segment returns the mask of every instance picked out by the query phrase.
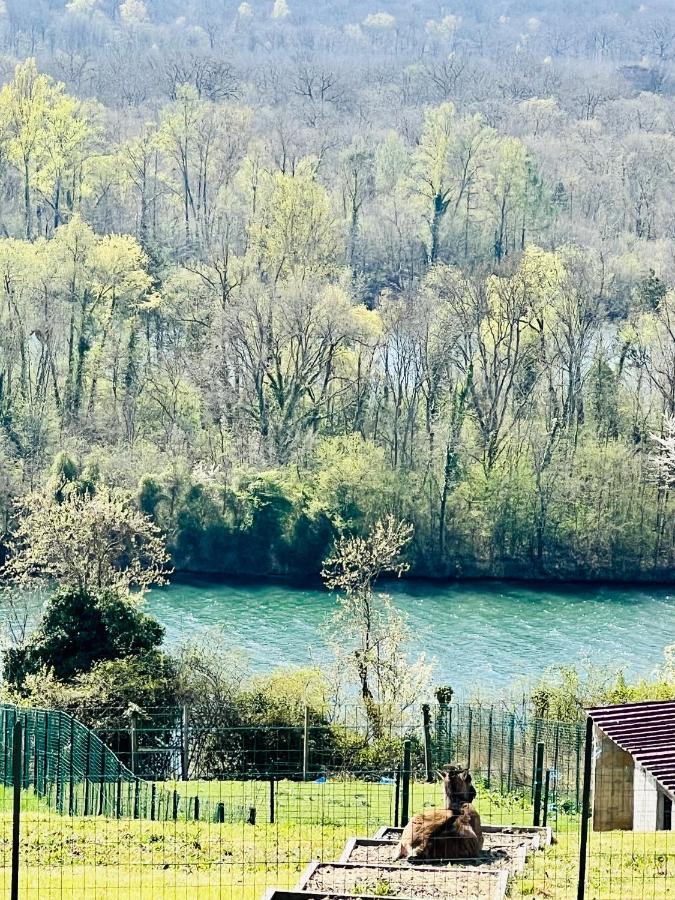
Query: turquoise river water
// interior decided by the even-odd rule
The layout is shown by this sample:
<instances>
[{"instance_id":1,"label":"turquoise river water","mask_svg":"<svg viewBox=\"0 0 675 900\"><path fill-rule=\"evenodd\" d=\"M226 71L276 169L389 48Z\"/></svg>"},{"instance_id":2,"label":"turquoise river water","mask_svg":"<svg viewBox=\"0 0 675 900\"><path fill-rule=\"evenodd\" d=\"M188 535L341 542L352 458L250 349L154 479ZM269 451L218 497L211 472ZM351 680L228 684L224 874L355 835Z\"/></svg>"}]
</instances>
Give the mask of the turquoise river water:
<instances>
[{"instance_id":1,"label":"turquoise river water","mask_svg":"<svg viewBox=\"0 0 675 900\"><path fill-rule=\"evenodd\" d=\"M407 613L412 630L412 650L425 650L435 661L434 682L452 684L460 693L504 688L521 679L536 677L544 668L557 662L580 663L587 659L597 664L624 669L628 675L649 675L662 660L664 646L675 642L675 589L640 587L529 587L508 583L466 583L440 584L418 581L404 581L386 585L396 605ZM166 626L166 644L170 647L214 628L208 639L222 645L224 654L233 648L244 654L253 670L320 662L325 645L323 625L334 608L335 598L321 590L266 583L196 581L191 583L176 583L150 593L145 608Z\"/></svg>"}]
</instances>

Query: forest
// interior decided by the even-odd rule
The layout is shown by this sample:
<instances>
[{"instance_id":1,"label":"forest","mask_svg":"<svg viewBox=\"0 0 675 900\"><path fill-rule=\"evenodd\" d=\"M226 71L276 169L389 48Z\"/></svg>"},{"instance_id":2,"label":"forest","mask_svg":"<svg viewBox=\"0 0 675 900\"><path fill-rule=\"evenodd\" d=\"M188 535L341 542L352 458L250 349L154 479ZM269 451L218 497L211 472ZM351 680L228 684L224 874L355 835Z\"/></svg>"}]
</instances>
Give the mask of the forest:
<instances>
[{"instance_id":1,"label":"forest","mask_svg":"<svg viewBox=\"0 0 675 900\"><path fill-rule=\"evenodd\" d=\"M670 2L467 1L329 0L0 0L0 530L6 544L15 525L17 501L65 480L125 492L165 535L176 570L316 578L336 536L363 534L389 513L414 526L407 556L413 575L667 581L675 570L674 469L662 464L675 439L675 26Z\"/></svg>"}]
</instances>

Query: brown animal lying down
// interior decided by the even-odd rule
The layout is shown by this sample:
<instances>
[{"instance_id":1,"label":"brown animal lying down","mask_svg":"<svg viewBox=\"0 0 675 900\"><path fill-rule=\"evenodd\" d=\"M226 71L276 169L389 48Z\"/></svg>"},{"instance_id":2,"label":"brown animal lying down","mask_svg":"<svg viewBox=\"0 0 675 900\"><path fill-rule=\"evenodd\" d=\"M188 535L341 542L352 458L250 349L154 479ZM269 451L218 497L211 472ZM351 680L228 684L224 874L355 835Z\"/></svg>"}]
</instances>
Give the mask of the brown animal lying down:
<instances>
[{"instance_id":1,"label":"brown animal lying down","mask_svg":"<svg viewBox=\"0 0 675 900\"><path fill-rule=\"evenodd\" d=\"M441 860L478 858L483 846L483 836L479 814L471 804L476 795L469 770L452 765L439 773L444 783L445 810L431 809L415 815L406 826L399 842L397 859L406 858L410 861L417 860Z\"/></svg>"},{"instance_id":2,"label":"brown animal lying down","mask_svg":"<svg viewBox=\"0 0 675 900\"><path fill-rule=\"evenodd\" d=\"M472 826L472 819L478 814L466 803L464 808L459 814L452 810L433 809L414 815L404 830L399 845L396 859L407 858L409 862L436 860L474 859L479 857L483 844L482 833L478 825L478 835Z\"/></svg>"}]
</instances>

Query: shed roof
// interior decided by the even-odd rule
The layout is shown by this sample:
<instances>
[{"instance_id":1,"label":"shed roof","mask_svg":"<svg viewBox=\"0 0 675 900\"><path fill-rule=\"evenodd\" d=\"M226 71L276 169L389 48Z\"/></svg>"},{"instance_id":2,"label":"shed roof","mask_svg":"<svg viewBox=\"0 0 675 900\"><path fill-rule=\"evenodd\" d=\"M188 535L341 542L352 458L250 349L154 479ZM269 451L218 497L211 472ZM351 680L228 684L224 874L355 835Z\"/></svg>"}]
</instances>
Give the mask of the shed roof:
<instances>
[{"instance_id":1,"label":"shed roof","mask_svg":"<svg viewBox=\"0 0 675 900\"><path fill-rule=\"evenodd\" d=\"M636 761L653 775L656 780L669 792L675 792L675 701L655 701L649 702L630 703L589 709L587 712L595 724L616 744L631 754Z\"/></svg>"}]
</instances>

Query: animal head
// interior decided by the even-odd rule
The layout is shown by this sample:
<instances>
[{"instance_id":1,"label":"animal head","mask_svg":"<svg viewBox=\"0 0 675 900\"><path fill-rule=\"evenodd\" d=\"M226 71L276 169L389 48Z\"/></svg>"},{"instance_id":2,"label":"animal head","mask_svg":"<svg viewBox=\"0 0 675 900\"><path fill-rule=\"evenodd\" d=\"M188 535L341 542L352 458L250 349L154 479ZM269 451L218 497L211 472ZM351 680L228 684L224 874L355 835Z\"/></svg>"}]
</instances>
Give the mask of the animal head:
<instances>
[{"instance_id":1,"label":"animal head","mask_svg":"<svg viewBox=\"0 0 675 900\"><path fill-rule=\"evenodd\" d=\"M476 790L472 783L472 779L468 768L464 768L456 765L448 765L438 773L443 780L445 797L445 803L446 809L451 809L462 803L471 803L476 796Z\"/></svg>"}]
</instances>

